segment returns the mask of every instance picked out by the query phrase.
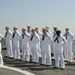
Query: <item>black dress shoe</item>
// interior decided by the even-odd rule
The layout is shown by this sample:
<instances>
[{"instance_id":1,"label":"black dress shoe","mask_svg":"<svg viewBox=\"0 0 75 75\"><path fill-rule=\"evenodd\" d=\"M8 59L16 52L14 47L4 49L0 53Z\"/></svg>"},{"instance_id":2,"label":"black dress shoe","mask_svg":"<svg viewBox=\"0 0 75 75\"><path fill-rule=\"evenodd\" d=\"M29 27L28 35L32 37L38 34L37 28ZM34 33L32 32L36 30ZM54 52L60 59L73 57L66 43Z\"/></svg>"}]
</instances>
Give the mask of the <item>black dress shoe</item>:
<instances>
[{"instance_id":1,"label":"black dress shoe","mask_svg":"<svg viewBox=\"0 0 75 75\"><path fill-rule=\"evenodd\" d=\"M30 61L29 63L35 63L31 61Z\"/></svg>"},{"instance_id":2,"label":"black dress shoe","mask_svg":"<svg viewBox=\"0 0 75 75\"><path fill-rule=\"evenodd\" d=\"M60 67L52 67L58 69Z\"/></svg>"},{"instance_id":3,"label":"black dress shoe","mask_svg":"<svg viewBox=\"0 0 75 75\"><path fill-rule=\"evenodd\" d=\"M18 59L18 61L21 61L21 59Z\"/></svg>"},{"instance_id":4,"label":"black dress shoe","mask_svg":"<svg viewBox=\"0 0 75 75\"><path fill-rule=\"evenodd\" d=\"M64 70L64 68L61 68L61 70Z\"/></svg>"},{"instance_id":5,"label":"black dress shoe","mask_svg":"<svg viewBox=\"0 0 75 75\"><path fill-rule=\"evenodd\" d=\"M65 62L68 62L66 59Z\"/></svg>"},{"instance_id":6,"label":"black dress shoe","mask_svg":"<svg viewBox=\"0 0 75 75\"><path fill-rule=\"evenodd\" d=\"M39 64L42 65L44 64Z\"/></svg>"},{"instance_id":7,"label":"black dress shoe","mask_svg":"<svg viewBox=\"0 0 75 75\"><path fill-rule=\"evenodd\" d=\"M9 58L11 57L5 56L5 58Z\"/></svg>"},{"instance_id":8,"label":"black dress shoe","mask_svg":"<svg viewBox=\"0 0 75 75\"><path fill-rule=\"evenodd\" d=\"M10 59L15 59L12 57L10 57Z\"/></svg>"}]
</instances>

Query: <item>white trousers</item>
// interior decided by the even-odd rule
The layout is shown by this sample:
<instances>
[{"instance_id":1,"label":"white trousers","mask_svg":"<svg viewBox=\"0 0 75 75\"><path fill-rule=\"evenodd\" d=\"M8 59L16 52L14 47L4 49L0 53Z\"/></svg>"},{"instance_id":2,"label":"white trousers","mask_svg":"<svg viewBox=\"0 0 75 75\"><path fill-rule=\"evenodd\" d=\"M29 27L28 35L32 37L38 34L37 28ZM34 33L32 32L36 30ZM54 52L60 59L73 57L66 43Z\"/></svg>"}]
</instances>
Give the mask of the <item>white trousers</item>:
<instances>
[{"instance_id":1,"label":"white trousers","mask_svg":"<svg viewBox=\"0 0 75 75\"><path fill-rule=\"evenodd\" d=\"M14 59L20 59L20 54L19 45L15 44L13 44L13 55Z\"/></svg>"},{"instance_id":2,"label":"white trousers","mask_svg":"<svg viewBox=\"0 0 75 75\"><path fill-rule=\"evenodd\" d=\"M38 49L38 45L37 47L35 46L31 47L31 49L32 53L31 51L32 55L32 60L33 62L37 62L38 64L39 60Z\"/></svg>"},{"instance_id":3,"label":"white trousers","mask_svg":"<svg viewBox=\"0 0 75 75\"><path fill-rule=\"evenodd\" d=\"M71 62L73 61L73 56L72 49L72 45L68 45L67 47L65 44L65 60Z\"/></svg>"},{"instance_id":4,"label":"white trousers","mask_svg":"<svg viewBox=\"0 0 75 75\"><path fill-rule=\"evenodd\" d=\"M6 43L7 53L8 58L9 57L13 57L12 45L12 41L11 44Z\"/></svg>"},{"instance_id":5,"label":"white trousers","mask_svg":"<svg viewBox=\"0 0 75 75\"><path fill-rule=\"evenodd\" d=\"M30 60L29 50L27 49L30 49L24 46L22 46L22 60L25 61L25 60L28 61Z\"/></svg>"},{"instance_id":6,"label":"white trousers","mask_svg":"<svg viewBox=\"0 0 75 75\"><path fill-rule=\"evenodd\" d=\"M64 57L63 58L63 53L56 52L55 55L56 56L55 59L55 67L59 67L60 64L61 68L65 68ZM60 62L60 63L59 64L59 62Z\"/></svg>"},{"instance_id":7,"label":"white trousers","mask_svg":"<svg viewBox=\"0 0 75 75\"><path fill-rule=\"evenodd\" d=\"M1 43L0 45L0 65L3 65L3 60L1 52Z\"/></svg>"},{"instance_id":8,"label":"white trousers","mask_svg":"<svg viewBox=\"0 0 75 75\"><path fill-rule=\"evenodd\" d=\"M53 48L54 60L56 56L55 55L55 48L56 50L55 45L53 42Z\"/></svg>"},{"instance_id":9,"label":"white trousers","mask_svg":"<svg viewBox=\"0 0 75 75\"><path fill-rule=\"evenodd\" d=\"M43 56L41 54L41 52L40 41L38 44L38 49L39 57Z\"/></svg>"},{"instance_id":10,"label":"white trousers","mask_svg":"<svg viewBox=\"0 0 75 75\"><path fill-rule=\"evenodd\" d=\"M47 46L46 48L42 48L42 64L47 65L52 65L51 56L51 52ZM46 59L47 59L47 60L46 61Z\"/></svg>"},{"instance_id":11,"label":"white trousers","mask_svg":"<svg viewBox=\"0 0 75 75\"><path fill-rule=\"evenodd\" d=\"M0 65L3 65L3 61L2 54L0 54Z\"/></svg>"}]
</instances>

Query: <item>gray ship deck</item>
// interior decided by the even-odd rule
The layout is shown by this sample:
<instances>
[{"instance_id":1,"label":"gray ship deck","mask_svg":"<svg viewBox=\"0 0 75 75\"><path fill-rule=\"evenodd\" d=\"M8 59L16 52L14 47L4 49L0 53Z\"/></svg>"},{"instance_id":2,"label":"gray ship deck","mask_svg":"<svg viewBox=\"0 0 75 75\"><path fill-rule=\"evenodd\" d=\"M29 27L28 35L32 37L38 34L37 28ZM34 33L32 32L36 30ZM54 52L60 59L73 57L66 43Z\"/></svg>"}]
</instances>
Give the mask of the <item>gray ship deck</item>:
<instances>
[{"instance_id":1,"label":"gray ship deck","mask_svg":"<svg viewBox=\"0 0 75 75\"><path fill-rule=\"evenodd\" d=\"M52 66L49 67L38 64L35 64L26 62L19 60L12 59L7 57L5 57L6 51L7 50L2 50L3 57L4 63L5 66L12 67L20 69L24 71L27 71L32 73L36 75L75 75L75 61L74 61L71 63L70 64L66 63L66 68L64 70L56 69L53 68L54 64L54 60L51 61L53 62ZM9 71L10 70L0 68L0 73L4 73L2 74L0 74L1 75L7 75L9 72L9 75L22 75L24 75L17 72ZM40 58L40 62L41 64L41 60ZM53 58L52 57L52 59L53 59ZM10 74L10 73L11 73L12 74Z\"/></svg>"}]
</instances>

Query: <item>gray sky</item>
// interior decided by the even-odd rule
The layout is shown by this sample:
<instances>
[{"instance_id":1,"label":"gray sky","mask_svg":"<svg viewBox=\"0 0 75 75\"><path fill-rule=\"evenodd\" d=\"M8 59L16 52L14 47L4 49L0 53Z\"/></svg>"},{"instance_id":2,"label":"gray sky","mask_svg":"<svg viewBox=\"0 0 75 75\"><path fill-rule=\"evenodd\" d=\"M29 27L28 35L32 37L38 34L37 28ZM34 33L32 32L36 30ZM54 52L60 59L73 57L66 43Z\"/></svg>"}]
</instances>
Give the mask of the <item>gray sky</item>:
<instances>
[{"instance_id":1,"label":"gray sky","mask_svg":"<svg viewBox=\"0 0 75 75\"><path fill-rule=\"evenodd\" d=\"M0 0L0 31L3 35L5 31L5 29L4 31L5 26L10 26L11 29L11 31L13 26L17 26L18 27L20 32L21 32L21 28L24 27L26 27L29 23L32 27L39 26L39 27L41 31L41 28L45 26L49 26L51 31L52 31L54 26L57 26L59 30L60 28L62 31L62 33L64 33L64 29L65 27L69 27L72 32L74 33L75 29L74 31L75 27L75 0Z\"/></svg>"}]
</instances>

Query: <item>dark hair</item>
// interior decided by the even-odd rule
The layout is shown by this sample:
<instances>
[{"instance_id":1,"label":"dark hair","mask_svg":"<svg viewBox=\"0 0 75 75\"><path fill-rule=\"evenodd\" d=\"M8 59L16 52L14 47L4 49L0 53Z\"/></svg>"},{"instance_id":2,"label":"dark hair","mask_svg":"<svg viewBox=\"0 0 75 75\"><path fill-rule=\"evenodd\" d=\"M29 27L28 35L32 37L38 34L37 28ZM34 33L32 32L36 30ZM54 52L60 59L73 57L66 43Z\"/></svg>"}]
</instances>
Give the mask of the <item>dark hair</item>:
<instances>
[{"instance_id":1,"label":"dark hair","mask_svg":"<svg viewBox=\"0 0 75 75\"><path fill-rule=\"evenodd\" d=\"M57 30L56 33L58 36L61 34L61 30Z\"/></svg>"}]
</instances>

